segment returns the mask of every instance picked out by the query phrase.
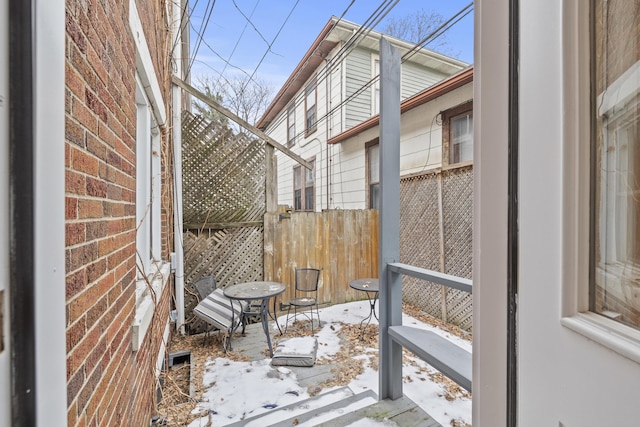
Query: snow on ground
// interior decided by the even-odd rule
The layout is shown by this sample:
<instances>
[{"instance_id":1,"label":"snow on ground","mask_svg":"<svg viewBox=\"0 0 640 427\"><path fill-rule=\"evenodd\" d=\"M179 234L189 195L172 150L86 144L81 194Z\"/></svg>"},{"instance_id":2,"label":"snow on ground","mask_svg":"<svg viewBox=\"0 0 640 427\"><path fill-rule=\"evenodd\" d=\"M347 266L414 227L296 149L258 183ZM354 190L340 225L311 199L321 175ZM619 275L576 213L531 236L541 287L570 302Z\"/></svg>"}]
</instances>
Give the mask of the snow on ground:
<instances>
[{"instance_id":1,"label":"snow on ground","mask_svg":"<svg viewBox=\"0 0 640 427\"><path fill-rule=\"evenodd\" d=\"M310 398L307 390L299 386L294 372L284 367L270 367L270 359L252 362L235 362L225 358L218 358L207 362L203 379L206 390L202 400L193 412L203 415L188 426L197 427L209 425L222 426L280 407ZM409 356L410 363L403 365L403 393L444 426L449 426L454 419L471 425L471 399L458 397L448 401L442 384L431 379L430 375L436 371L418 358ZM323 327L317 334L318 346L317 359L330 358L340 350L339 323L359 324L369 313L369 303L365 300L331 306L320 310ZM378 372L365 363L365 370L348 385L355 394L370 389L377 393L378 385ZM434 326L422 322L403 313L403 324L435 332L471 352L471 343ZM351 425L355 427L368 427L391 426L395 424L365 419ZM365 348L360 358L376 358L377 348ZM282 317L278 319L282 326L286 317ZM378 324L374 316L370 324Z\"/></svg>"}]
</instances>

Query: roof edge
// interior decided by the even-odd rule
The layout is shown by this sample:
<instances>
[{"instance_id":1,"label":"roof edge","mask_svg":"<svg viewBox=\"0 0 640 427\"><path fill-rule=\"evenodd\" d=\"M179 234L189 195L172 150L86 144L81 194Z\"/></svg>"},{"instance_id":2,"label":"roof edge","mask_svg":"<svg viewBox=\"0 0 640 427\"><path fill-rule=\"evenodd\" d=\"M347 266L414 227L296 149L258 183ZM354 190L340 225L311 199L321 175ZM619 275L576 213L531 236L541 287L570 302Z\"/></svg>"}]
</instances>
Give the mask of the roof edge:
<instances>
[{"instance_id":1,"label":"roof edge","mask_svg":"<svg viewBox=\"0 0 640 427\"><path fill-rule=\"evenodd\" d=\"M434 85L403 101L400 106L401 114L446 94L473 81L473 65L464 70ZM380 117L378 114L355 126L327 140L327 144L336 144L344 141L358 134L374 127L378 125Z\"/></svg>"},{"instance_id":2,"label":"roof edge","mask_svg":"<svg viewBox=\"0 0 640 427\"><path fill-rule=\"evenodd\" d=\"M265 111L265 112L256 125L257 128L264 130L271 122L266 120L274 107L284 95L299 73L305 66L310 58L313 56L315 51L331 32L337 21L336 17L332 16L323 28L303 57L276 95Z\"/></svg>"}]
</instances>

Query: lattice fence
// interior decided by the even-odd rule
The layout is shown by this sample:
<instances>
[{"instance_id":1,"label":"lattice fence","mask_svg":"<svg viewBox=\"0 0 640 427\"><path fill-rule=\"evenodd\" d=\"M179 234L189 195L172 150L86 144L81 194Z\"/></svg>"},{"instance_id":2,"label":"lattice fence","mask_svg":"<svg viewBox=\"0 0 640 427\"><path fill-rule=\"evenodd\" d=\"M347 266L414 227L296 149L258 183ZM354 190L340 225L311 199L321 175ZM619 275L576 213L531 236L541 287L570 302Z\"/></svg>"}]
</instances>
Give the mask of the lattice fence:
<instances>
[{"instance_id":1,"label":"lattice fence","mask_svg":"<svg viewBox=\"0 0 640 427\"><path fill-rule=\"evenodd\" d=\"M404 178L401 181L401 200L400 204L401 216L401 262L471 279L472 245L472 237L473 171L471 166ZM403 277L403 299L416 305L433 316L458 325L464 329L471 330L472 322L472 312L471 295L409 277Z\"/></svg>"},{"instance_id":2,"label":"lattice fence","mask_svg":"<svg viewBox=\"0 0 640 427\"><path fill-rule=\"evenodd\" d=\"M191 314L199 298L191 285L200 278L212 274L220 288L232 284L263 279L264 215L266 211L265 192L265 147L262 141L254 140L243 134L235 134L221 122L209 122L202 117L184 111L182 120L183 156L183 189L185 276L185 313L187 317L187 329L192 333L203 332L204 324Z\"/></svg>"}]
</instances>

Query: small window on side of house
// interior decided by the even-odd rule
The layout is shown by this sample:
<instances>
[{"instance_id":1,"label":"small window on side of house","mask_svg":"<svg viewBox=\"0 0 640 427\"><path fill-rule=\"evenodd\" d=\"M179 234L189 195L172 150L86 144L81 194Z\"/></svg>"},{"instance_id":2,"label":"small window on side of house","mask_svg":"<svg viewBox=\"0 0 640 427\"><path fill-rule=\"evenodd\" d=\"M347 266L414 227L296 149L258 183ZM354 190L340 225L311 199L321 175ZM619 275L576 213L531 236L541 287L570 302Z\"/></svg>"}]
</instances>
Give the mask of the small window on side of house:
<instances>
[{"instance_id":1,"label":"small window on side of house","mask_svg":"<svg viewBox=\"0 0 640 427\"><path fill-rule=\"evenodd\" d=\"M316 79L314 78L307 86L305 89L305 131L307 135L313 132L317 129L317 119L316 114L317 114L316 91Z\"/></svg>"},{"instance_id":2,"label":"small window on side of house","mask_svg":"<svg viewBox=\"0 0 640 427\"><path fill-rule=\"evenodd\" d=\"M292 103L287 110L287 145L290 146L294 145L295 141L295 103Z\"/></svg>"},{"instance_id":3,"label":"small window on side of house","mask_svg":"<svg viewBox=\"0 0 640 427\"><path fill-rule=\"evenodd\" d=\"M442 150L443 156L442 160L443 166L469 162L473 160L473 101L468 101L450 109L441 112L442 120Z\"/></svg>"},{"instance_id":4,"label":"small window on side of house","mask_svg":"<svg viewBox=\"0 0 640 427\"><path fill-rule=\"evenodd\" d=\"M295 211L315 211L315 160L310 160L309 162L312 167L311 171L301 166L297 166L293 168L293 184L294 182L293 205Z\"/></svg>"},{"instance_id":5,"label":"small window on side of house","mask_svg":"<svg viewBox=\"0 0 640 427\"><path fill-rule=\"evenodd\" d=\"M380 193L379 170L379 144L377 138L375 141L367 145L366 150L367 174L368 205L369 209L379 209L380 205Z\"/></svg>"}]
</instances>

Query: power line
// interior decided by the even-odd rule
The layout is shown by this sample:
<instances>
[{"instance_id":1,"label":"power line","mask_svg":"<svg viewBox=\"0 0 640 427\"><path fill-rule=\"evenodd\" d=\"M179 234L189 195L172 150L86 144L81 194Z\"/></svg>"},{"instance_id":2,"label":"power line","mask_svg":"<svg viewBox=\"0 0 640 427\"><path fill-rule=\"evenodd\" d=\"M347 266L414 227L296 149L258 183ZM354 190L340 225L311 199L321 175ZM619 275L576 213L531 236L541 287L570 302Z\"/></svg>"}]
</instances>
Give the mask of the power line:
<instances>
[{"instance_id":1,"label":"power line","mask_svg":"<svg viewBox=\"0 0 640 427\"><path fill-rule=\"evenodd\" d=\"M271 51L271 47L275 42L297 6L300 0L297 0L277 32L273 39L271 43L269 43L268 48L265 52L257 65L254 70L249 79L241 89L241 93L243 92L250 80L252 80L258 69L260 67L269 51Z\"/></svg>"},{"instance_id":2,"label":"power line","mask_svg":"<svg viewBox=\"0 0 640 427\"><path fill-rule=\"evenodd\" d=\"M203 40L205 32L211 17L213 11L215 6L216 0L208 0L207 6L205 10L206 19L201 22L200 32L196 31L197 34L199 34L199 39L197 42L196 47L193 54L192 59L189 64L189 66L186 75L190 73L191 68L193 64L193 60L196 57ZM207 16L207 11L209 12Z\"/></svg>"}]
</instances>

